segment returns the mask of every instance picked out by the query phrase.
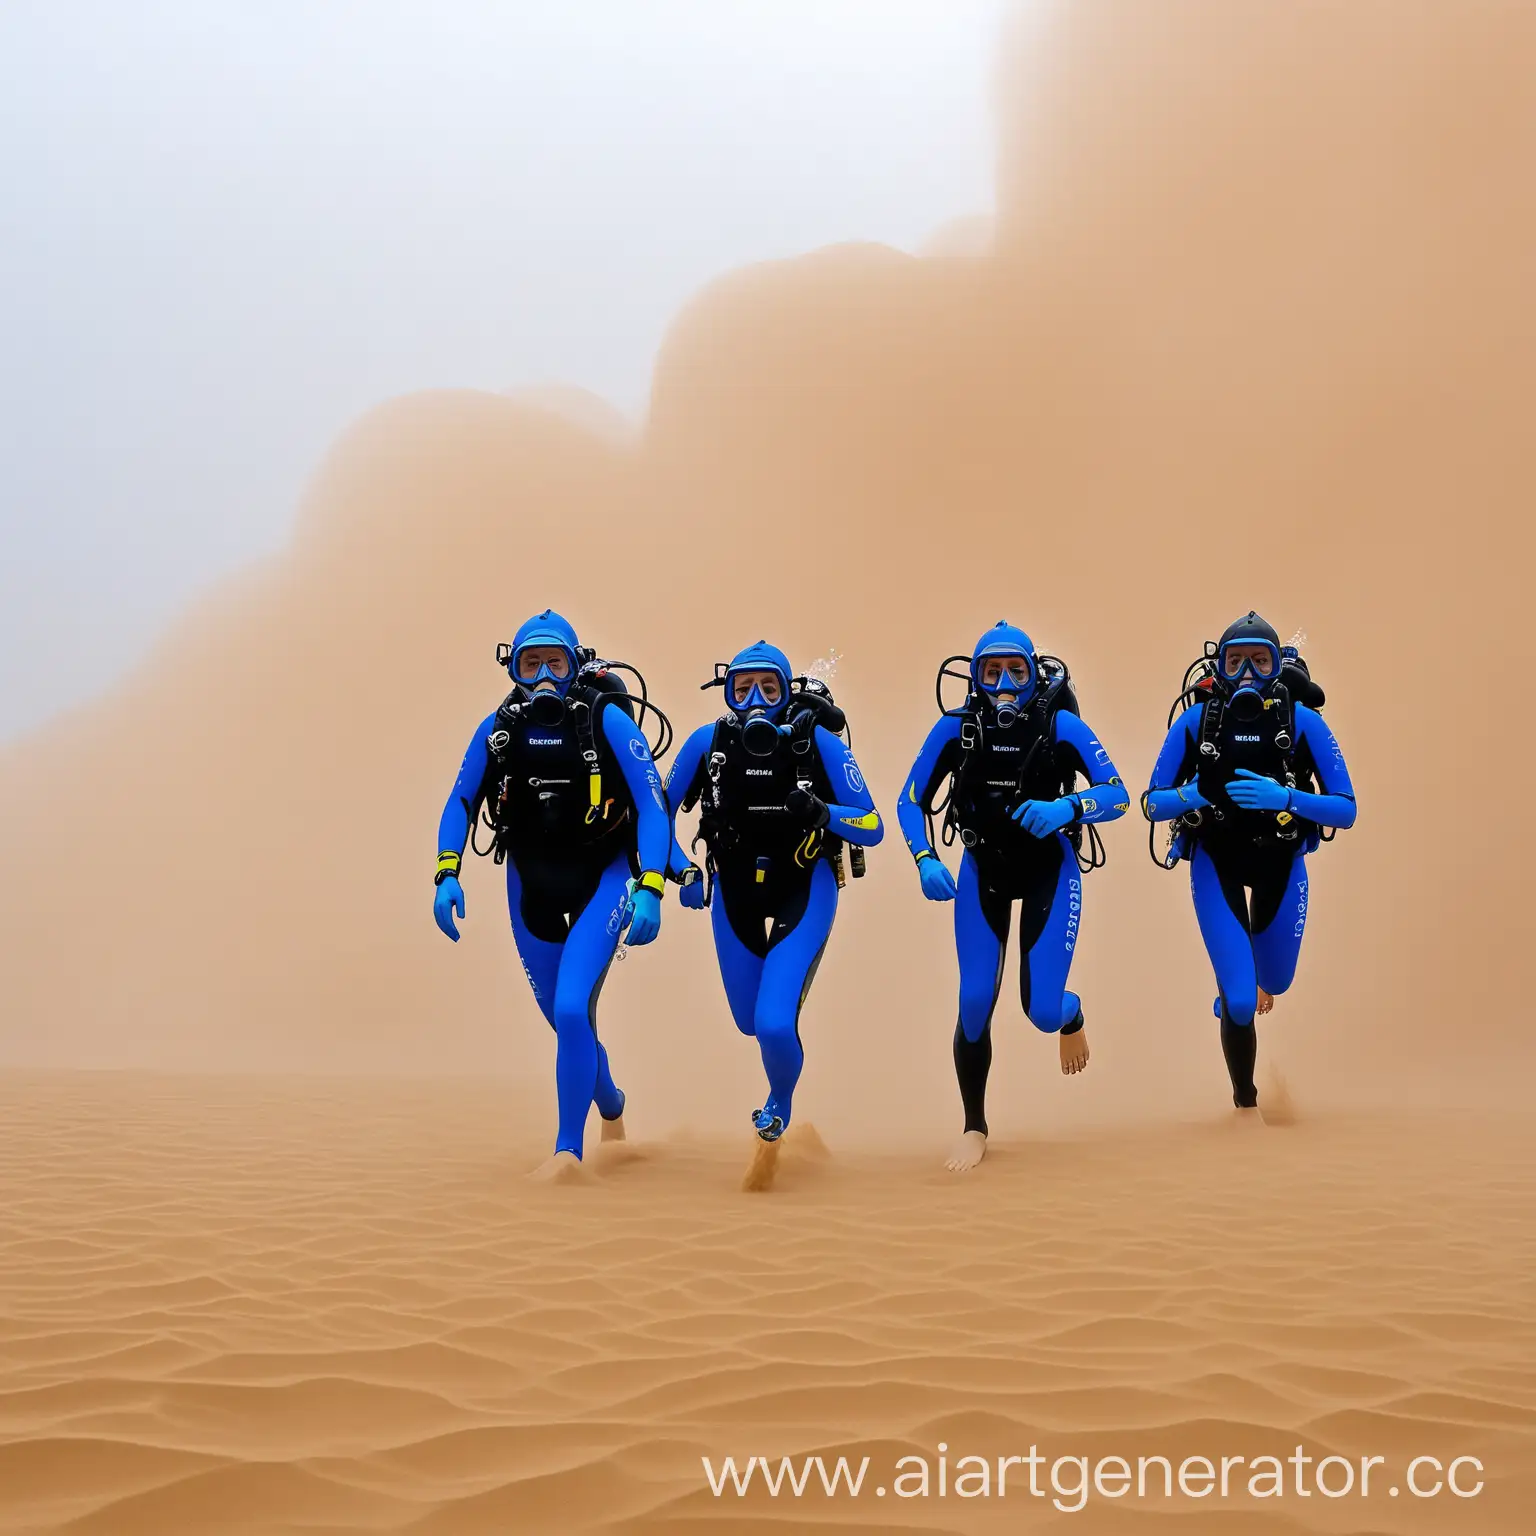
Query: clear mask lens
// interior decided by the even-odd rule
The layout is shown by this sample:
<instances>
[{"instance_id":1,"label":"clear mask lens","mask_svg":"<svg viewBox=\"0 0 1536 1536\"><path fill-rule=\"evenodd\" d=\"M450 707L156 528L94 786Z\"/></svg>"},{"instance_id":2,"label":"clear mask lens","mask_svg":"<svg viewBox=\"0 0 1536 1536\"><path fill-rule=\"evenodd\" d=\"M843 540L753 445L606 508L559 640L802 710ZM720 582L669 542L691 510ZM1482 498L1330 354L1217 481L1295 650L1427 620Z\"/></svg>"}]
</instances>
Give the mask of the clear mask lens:
<instances>
[{"instance_id":1,"label":"clear mask lens","mask_svg":"<svg viewBox=\"0 0 1536 1536\"><path fill-rule=\"evenodd\" d=\"M1000 655L984 658L979 665L978 674L982 686L991 691L1007 691L1022 692L1027 689L1032 679L1032 671L1026 657Z\"/></svg>"},{"instance_id":2,"label":"clear mask lens","mask_svg":"<svg viewBox=\"0 0 1536 1536\"><path fill-rule=\"evenodd\" d=\"M1261 644L1234 644L1224 648L1221 657L1221 667L1223 675L1228 681L1236 681L1245 678L1262 681L1272 678L1277 671L1278 659L1275 652L1271 647Z\"/></svg>"},{"instance_id":3,"label":"clear mask lens","mask_svg":"<svg viewBox=\"0 0 1536 1536\"><path fill-rule=\"evenodd\" d=\"M770 708L777 705L783 697L783 686L777 672L772 670L744 670L730 674L730 696L733 706L739 709L756 703ZM754 689L757 695L754 700Z\"/></svg>"},{"instance_id":4,"label":"clear mask lens","mask_svg":"<svg viewBox=\"0 0 1536 1536\"><path fill-rule=\"evenodd\" d=\"M551 646L529 646L518 652L514 663L518 680L527 683L535 683L545 676L563 682L570 676L570 659L562 648Z\"/></svg>"}]
</instances>

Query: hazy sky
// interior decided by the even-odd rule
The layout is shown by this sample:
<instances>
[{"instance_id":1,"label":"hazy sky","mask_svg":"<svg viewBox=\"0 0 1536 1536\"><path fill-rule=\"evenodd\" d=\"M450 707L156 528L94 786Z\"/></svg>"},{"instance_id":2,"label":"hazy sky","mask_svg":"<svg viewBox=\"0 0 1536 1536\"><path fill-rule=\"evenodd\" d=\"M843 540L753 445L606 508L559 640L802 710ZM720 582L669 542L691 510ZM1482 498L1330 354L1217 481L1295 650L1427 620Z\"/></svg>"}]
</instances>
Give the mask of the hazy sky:
<instances>
[{"instance_id":1,"label":"hazy sky","mask_svg":"<svg viewBox=\"0 0 1536 1536\"><path fill-rule=\"evenodd\" d=\"M858 237L914 248L941 222L991 207L990 65L1002 0L158 0L2 0L0 29L0 740L99 690L136 659L179 605L213 576L282 543L305 481L338 431L373 402L422 386L573 382L639 413L658 341L679 305L712 274L746 262Z\"/></svg>"}]
</instances>

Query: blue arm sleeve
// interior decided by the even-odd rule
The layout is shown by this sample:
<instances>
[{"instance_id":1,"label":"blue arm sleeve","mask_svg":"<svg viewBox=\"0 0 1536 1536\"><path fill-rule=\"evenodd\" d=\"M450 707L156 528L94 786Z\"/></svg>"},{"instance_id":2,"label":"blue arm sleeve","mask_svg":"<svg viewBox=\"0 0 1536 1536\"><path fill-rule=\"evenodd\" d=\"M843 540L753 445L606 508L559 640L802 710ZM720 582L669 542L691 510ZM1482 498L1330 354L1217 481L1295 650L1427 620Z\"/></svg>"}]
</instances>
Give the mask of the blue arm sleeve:
<instances>
[{"instance_id":1,"label":"blue arm sleeve","mask_svg":"<svg viewBox=\"0 0 1536 1536\"><path fill-rule=\"evenodd\" d=\"M660 776L644 734L622 706L610 705L602 710L603 733L619 761L636 808L638 857L642 871L665 872L672 843L672 821Z\"/></svg>"},{"instance_id":2,"label":"blue arm sleeve","mask_svg":"<svg viewBox=\"0 0 1536 1536\"><path fill-rule=\"evenodd\" d=\"M1084 776L1088 778L1090 787L1070 796L1079 806L1078 820L1085 823L1104 823L1118 819L1128 808L1129 798L1112 760L1081 717L1061 709L1055 716L1055 740L1074 752Z\"/></svg>"},{"instance_id":3,"label":"blue arm sleeve","mask_svg":"<svg viewBox=\"0 0 1536 1536\"><path fill-rule=\"evenodd\" d=\"M714 724L707 724L696 729L684 742L667 774L666 787L670 811L675 818L681 801L695 777L713 738Z\"/></svg>"},{"instance_id":4,"label":"blue arm sleeve","mask_svg":"<svg viewBox=\"0 0 1536 1536\"><path fill-rule=\"evenodd\" d=\"M1185 812L1204 807L1207 803L1194 787L1191 769L1195 752L1195 740L1203 704L1191 704L1169 730L1154 766L1149 788L1143 799L1143 810L1148 820L1155 822L1170 820Z\"/></svg>"},{"instance_id":5,"label":"blue arm sleeve","mask_svg":"<svg viewBox=\"0 0 1536 1536\"><path fill-rule=\"evenodd\" d=\"M673 761L666 780L666 789L672 833L671 872L679 875L692 861L676 839L675 821L681 803L696 775L713 739L714 724L707 724L696 729L686 740Z\"/></svg>"},{"instance_id":6,"label":"blue arm sleeve","mask_svg":"<svg viewBox=\"0 0 1536 1536\"><path fill-rule=\"evenodd\" d=\"M1347 829L1355 823L1357 810L1353 786L1342 752L1327 723L1314 711L1298 704L1295 711L1299 740L1306 742L1317 772L1317 778L1323 792L1316 794L1292 791L1291 808L1296 815L1320 825Z\"/></svg>"},{"instance_id":7,"label":"blue arm sleeve","mask_svg":"<svg viewBox=\"0 0 1536 1536\"><path fill-rule=\"evenodd\" d=\"M441 853L451 851L462 855L474 820L478 814L488 762L486 739L494 725L495 715L494 711L479 726L466 751L461 767L440 818L437 851Z\"/></svg>"},{"instance_id":8,"label":"blue arm sleeve","mask_svg":"<svg viewBox=\"0 0 1536 1536\"><path fill-rule=\"evenodd\" d=\"M872 847L882 841L884 827L861 772L850 751L840 738L821 726L816 726L815 743L828 779L838 799L828 805L831 817L826 831L850 842Z\"/></svg>"},{"instance_id":9,"label":"blue arm sleeve","mask_svg":"<svg viewBox=\"0 0 1536 1536\"><path fill-rule=\"evenodd\" d=\"M961 722L957 716L942 716L929 732L909 774L900 796L897 810L898 822L909 849L914 856L933 852L926 830L926 812L939 782L954 762L958 749Z\"/></svg>"}]
</instances>

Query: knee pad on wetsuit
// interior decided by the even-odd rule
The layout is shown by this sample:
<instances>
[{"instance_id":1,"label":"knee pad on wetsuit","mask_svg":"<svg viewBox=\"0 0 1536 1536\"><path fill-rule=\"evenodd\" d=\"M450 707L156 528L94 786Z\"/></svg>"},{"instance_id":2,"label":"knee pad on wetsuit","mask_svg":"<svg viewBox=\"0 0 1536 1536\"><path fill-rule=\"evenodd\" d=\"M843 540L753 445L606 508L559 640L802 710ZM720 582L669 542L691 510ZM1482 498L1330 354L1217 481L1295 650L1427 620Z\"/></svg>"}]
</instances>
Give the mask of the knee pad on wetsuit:
<instances>
[{"instance_id":1,"label":"knee pad on wetsuit","mask_svg":"<svg viewBox=\"0 0 1536 1536\"><path fill-rule=\"evenodd\" d=\"M1255 992L1237 997L1218 997L1216 1011L1218 1016L1238 1026L1251 1027L1254 1023L1257 1011L1257 996Z\"/></svg>"},{"instance_id":2,"label":"knee pad on wetsuit","mask_svg":"<svg viewBox=\"0 0 1536 1536\"><path fill-rule=\"evenodd\" d=\"M1029 1020L1039 1031L1047 1033L1075 1033L1082 1028L1080 1011L1075 1011L1070 1019L1064 1017L1066 1003L1059 1004L1050 1014L1046 1014L1040 1006L1032 1003L1028 1011Z\"/></svg>"}]
</instances>

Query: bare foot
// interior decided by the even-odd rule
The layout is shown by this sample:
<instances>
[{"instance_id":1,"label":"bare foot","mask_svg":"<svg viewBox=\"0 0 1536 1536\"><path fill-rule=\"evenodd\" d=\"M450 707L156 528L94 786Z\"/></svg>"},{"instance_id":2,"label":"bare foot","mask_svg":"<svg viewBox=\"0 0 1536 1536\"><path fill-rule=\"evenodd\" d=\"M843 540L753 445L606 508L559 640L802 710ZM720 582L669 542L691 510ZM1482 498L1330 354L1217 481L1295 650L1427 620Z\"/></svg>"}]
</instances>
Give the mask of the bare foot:
<instances>
[{"instance_id":1,"label":"bare foot","mask_svg":"<svg viewBox=\"0 0 1536 1536\"><path fill-rule=\"evenodd\" d=\"M562 1151L556 1153L549 1159L530 1172L527 1176L531 1181L558 1184L580 1183L588 1181L590 1177L581 1160L572 1152Z\"/></svg>"},{"instance_id":2,"label":"bare foot","mask_svg":"<svg viewBox=\"0 0 1536 1536\"><path fill-rule=\"evenodd\" d=\"M777 1172L781 1141L766 1142L759 1140L756 1145L751 1163L743 1179L741 1188L745 1192L765 1192L772 1189Z\"/></svg>"},{"instance_id":3,"label":"bare foot","mask_svg":"<svg viewBox=\"0 0 1536 1536\"><path fill-rule=\"evenodd\" d=\"M973 1169L983 1160L986 1151L987 1137L984 1132L971 1130L964 1133L946 1161L945 1166L951 1172L964 1172Z\"/></svg>"},{"instance_id":4,"label":"bare foot","mask_svg":"<svg viewBox=\"0 0 1536 1536\"><path fill-rule=\"evenodd\" d=\"M604 1143L617 1142L623 1142L627 1139L622 1114L612 1120L606 1119L601 1119L600 1141Z\"/></svg>"},{"instance_id":5,"label":"bare foot","mask_svg":"<svg viewBox=\"0 0 1536 1536\"><path fill-rule=\"evenodd\" d=\"M1257 1005L1256 1012L1260 1015L1267 1015L1272 1010L1274 1003L1273 996L1260 988L1257 995Z\"/></svg>"},{"instance_id":6,"label":"bare foot","mask_svg":"<svg viewBox=\"0 0 1536 1536\"><path fill-rule=\"evenodd\" d=\"M1249 1132L1258 1129L1263 1129L1265 1123L1257 1106L1245 1108L1238 1108L1234 1110L1233 1123L1238 1129Z\"/></svg>"},{"instance_id":7,"label":"bare foot","mask_svg":"<svg viewBox=\"0 0 1536 1536\"><path fill-rule=\"evenodd\" d=\"M1089 1059L1089 1048L1085 1029L1081 1029L1070 1035L1062 1034L1058 1036L1061 1071L1068 1076L1082 1072L1087 1066Z\"/></svg>"}]
</instances>

